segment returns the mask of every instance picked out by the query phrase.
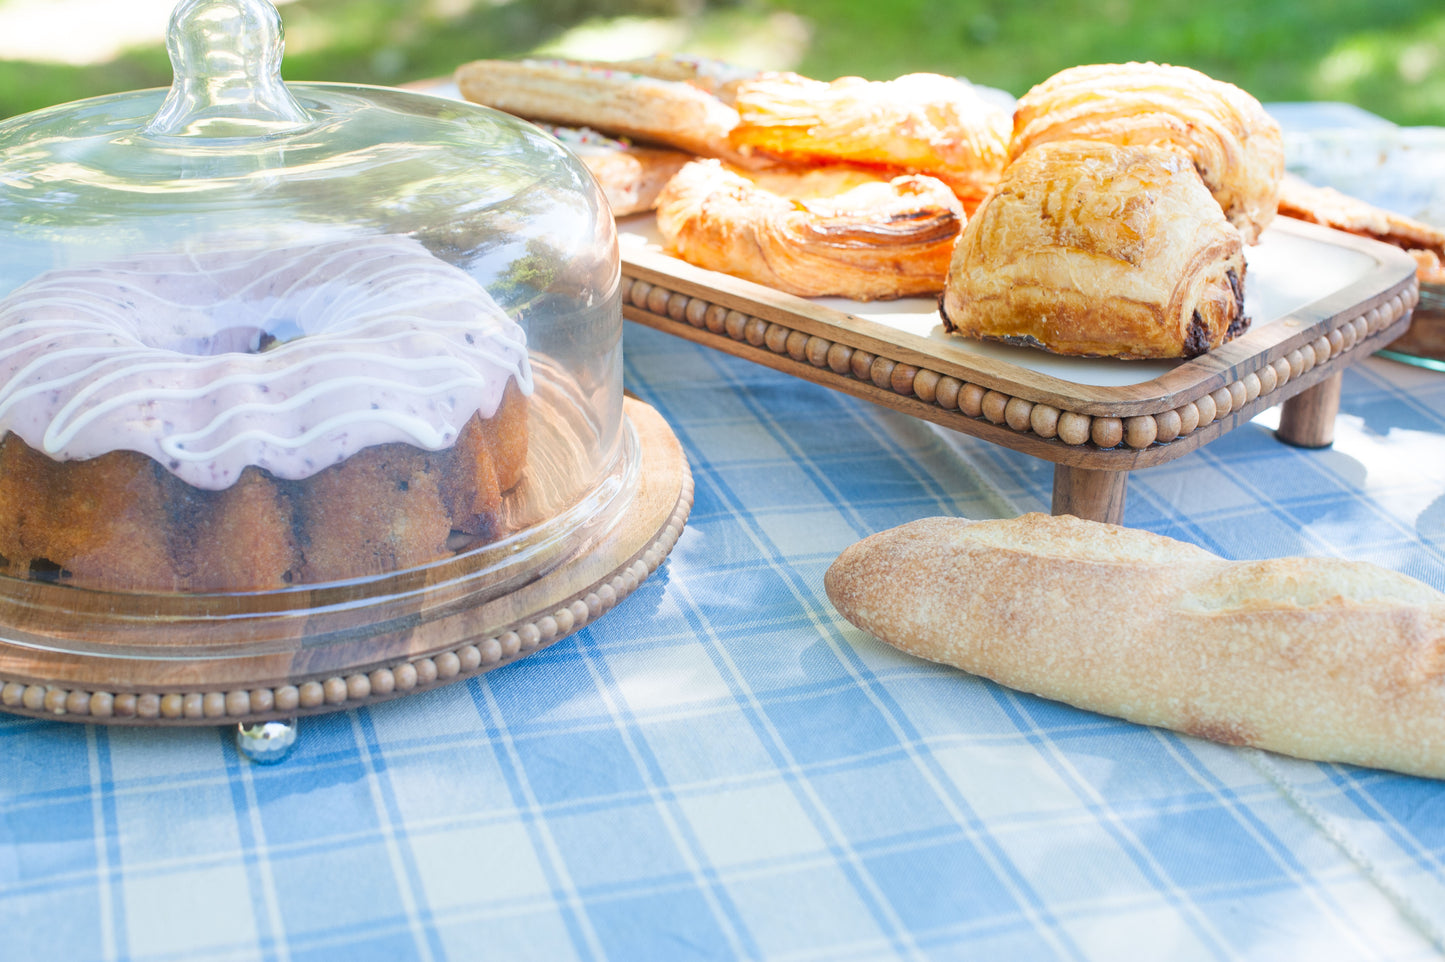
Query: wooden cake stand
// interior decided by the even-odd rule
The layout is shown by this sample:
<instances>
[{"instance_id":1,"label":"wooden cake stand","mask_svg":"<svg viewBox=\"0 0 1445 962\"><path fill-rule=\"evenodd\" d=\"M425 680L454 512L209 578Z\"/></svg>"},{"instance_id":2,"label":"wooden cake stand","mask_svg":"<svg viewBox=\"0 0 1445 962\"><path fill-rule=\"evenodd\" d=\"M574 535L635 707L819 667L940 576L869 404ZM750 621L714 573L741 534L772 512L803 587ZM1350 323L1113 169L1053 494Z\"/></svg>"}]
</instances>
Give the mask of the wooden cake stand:
<instances>
[{"instance_id":1,"label":"wooden cake stand","mask_svg":"<svg viewBox=\"0 0 1445 962\"><path fill-rule=\"evenodd\" d=\"M1291 444L1318 448L1331 444L1344 367L1389 343L1406 330L1419 295L1414 261L1393 246L1279 217L1249 258L1245 303L1254 323L1244 335L1205 355L1184 362L1142 362L1057 357L1029 349L973 342L943 333L935 302L924 300L868 304L831 299L803 299L688 264L663 252L650 218L622 220L625 317L931 422L1054 462L1052 513L1118 523L1122 521L1128 472L1173 460L1209 442L1274 405L1283 404L1278 436Z\"/></svg>"},{"instance_id":2,"label":"wooden cake stand","mask_svg":"<svg viewBox=\"0 0 1445 962\"><path fill-rule=\"evenodd\" d=\"M332 586L250 595L125 594L6 579L0 585L0 709L17 714L78 722L167 726L259 723L360 706L446 684L501 667L554 643L598 618L637 588L665 560L683 529L692 504L693 486L685 456L672 430L652 408L630 396L624 399L624 423L636 438L634 487L618 512L579 539L568 533L567 548L499 586L474 553L387 577L381 587Z\"/></svg>"}]
</instances>

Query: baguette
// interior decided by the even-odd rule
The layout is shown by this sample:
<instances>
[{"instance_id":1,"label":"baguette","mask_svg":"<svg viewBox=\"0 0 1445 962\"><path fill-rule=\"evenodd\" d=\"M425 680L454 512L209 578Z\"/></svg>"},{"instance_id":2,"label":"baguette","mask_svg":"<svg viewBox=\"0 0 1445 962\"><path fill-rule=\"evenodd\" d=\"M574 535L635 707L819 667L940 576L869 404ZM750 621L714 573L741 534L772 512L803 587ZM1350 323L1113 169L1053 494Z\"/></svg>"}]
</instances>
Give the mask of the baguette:
<instances>
[{"instance_id":1,"label":"baguette","mask_svg":"<svg viewBox=\"0 0 1445 962\"><path fill-rule=\"evenodd\" d=\"M931 517L876 534L847 548L825 573L828 597L848 621L906 652L1069 705L1232 745L1251 746L1315 761L1342 762L1445 779L1445 595L1415 579L1366 563L1314 557L1232 562L1192 545L1155 534L1066 516L1031 514L1003 522Z\"/></svg>"}]
</instances>

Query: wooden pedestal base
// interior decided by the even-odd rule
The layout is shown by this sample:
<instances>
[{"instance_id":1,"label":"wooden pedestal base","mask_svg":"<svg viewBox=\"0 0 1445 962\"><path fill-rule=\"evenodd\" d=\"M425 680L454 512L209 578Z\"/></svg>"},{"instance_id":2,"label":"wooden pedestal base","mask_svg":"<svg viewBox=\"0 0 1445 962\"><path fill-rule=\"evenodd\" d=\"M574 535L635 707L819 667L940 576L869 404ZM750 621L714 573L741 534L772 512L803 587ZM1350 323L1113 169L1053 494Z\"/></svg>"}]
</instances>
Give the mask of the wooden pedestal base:
<instances>
[{"instance_id":1,"label":"wooden pedestal base","mask_svg":"<svg viewBox=\"0 0 1445 962\"><path fill-rule=\"evenodd\" d=\"M36 608L35 599L110 598L59 586L0 580L0 710L35 717L91 723L169 726L245 724L353 708L462 679L512 663L563 638L606 613L656 571L677 541L692 506L693 484L680 444L660 414L638 400L626 397L623 411L636 432L638 462L635 488L615 519L576 551L500 593L490 591L471 554L394 576L404 583L413 571L426 581L415 590L325 606L327 586L297 597L289 609L272 596L115 596L115 605L87 613L56 603ZM218 644L215 636L224 629L236 636L235 644ZM170 619L155 614L162 605L179 609ZM292 638L282 634L293 622L297 626ZM138 636L152 647L140 650Z\"/></svg>"},{"instance_id":2,"label":"wooden pedestal base","mask_svg":"<svg viewBox=\"0 0 1445 962\"><path fill-rule=\"evenodd\" d=\"M1295 446L1307 448L1321 448L1330 446L1333 441L1335 421L1339 406L1342 382L1342 371L1337 373L1294 397L1282 406L1279 426L1276 435L1280 440Z\"/></svg>"},{"instance_id":3,"label":"wooden pedestal base","mask_svg":"<svg viewBox=\"0 0 1445 962\"><path fill-rule=\"evenodd\" d=\"M1054 470L1051 513L1055 515L1073 515L1080 518L1117 524L1122 524L1128 473L1124 471L1096 470L1057 463Z\"/></svg>"},{"instance_id":4,"label":"wooden pedestal base","mask_svg":"<svg viewBox=\"0 0 1445 962\"><path fill-rule=\"evenodd\" d=\"M1058 462L1054 467L1051 513L1056 515L1067 514L1090 520L1122 524L1129 470L1098 470ZM1342 373L1338 371L1281 403L1280 423L1275 435L1282 441L1303 448L1325 448L1332 444L1342 385Z\"/></svg>"}]
</instances>

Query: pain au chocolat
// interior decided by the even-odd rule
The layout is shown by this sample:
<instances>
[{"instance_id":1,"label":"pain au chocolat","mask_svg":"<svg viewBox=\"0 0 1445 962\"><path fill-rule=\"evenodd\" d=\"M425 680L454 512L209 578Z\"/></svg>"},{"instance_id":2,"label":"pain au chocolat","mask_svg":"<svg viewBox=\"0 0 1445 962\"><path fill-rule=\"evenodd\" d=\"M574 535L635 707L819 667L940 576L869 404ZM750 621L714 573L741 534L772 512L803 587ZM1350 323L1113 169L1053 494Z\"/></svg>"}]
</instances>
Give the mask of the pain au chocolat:
<instances>
[{"instance_id":1,"label":"pain au chocolat","mask_svg":"<svg viewBox=\"0 0 1445 962\"><path fill-rule=\"evenodd\" d=\"M1238 87L1186 67L1149 63L1083 65L1063 70L1028 91L1017 103L1009 154L1011 162L1035 146L1050 141L1081 139L1129 145L1173 145L1189 155L1205 185L1248 243L1254 244L1275 215L1285 160L1281 129L1256 98Z\"/></svg>"},{"instance_id":2,"label":"pain au chocolat","mask_svg":"<svg viewBox=\"0 0 1445 962\"><path fill-rule=\"evenodd\" d=\"M1058 354L1128 358L1182 358L1203 354L1245 330L1249 322L1244 312L1245 240L1214 201L1185 152L1166 147L1086 141L1041 143L1019 155L1005 170L999 185L966 225L953 252L946 289L940 303L945 329L962 335L1042 348Z\"/></svg>"}]
</instances>

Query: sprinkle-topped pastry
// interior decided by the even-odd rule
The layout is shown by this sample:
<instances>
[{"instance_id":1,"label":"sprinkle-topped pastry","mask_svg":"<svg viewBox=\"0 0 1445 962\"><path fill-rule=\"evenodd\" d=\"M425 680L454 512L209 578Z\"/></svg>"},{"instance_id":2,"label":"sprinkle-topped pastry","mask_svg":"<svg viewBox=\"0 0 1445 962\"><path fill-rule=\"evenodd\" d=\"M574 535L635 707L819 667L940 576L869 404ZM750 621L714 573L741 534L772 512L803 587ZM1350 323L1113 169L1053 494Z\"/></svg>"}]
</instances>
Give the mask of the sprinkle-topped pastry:
<instances>
[{"instance_id":1,"label":"sprinkle-topped pastry","mask_svg":"<svg viewBox=\"0 0 1445 962\"><path fill-rule=\"evenodd\" d=\"M669 179L694 158L691 154L672 149L640 147L622 139L610 137L586 127L571 127L542 124L542 128L555 137L577 155L593 174L607 199L614 215L619 217L654 209L659 194Z\"/></svg>"},{"instance_id":2,"label":"sprinkle-topped pastry","mask_svg":"<svg viewBox=\"0 0 1445 962\"><path fill-rule=\"evenodd\" d=\"M774 71L765 71L712 58L676 53L659 53L652 56L619 61L580 61L601 68L625 71L658 79L685 82L718 97L726 103L732 103L738 84Z\"/></svg>"},{"instance_id":3,"label":"sprinkle-topped pastry","mask_svg":"<svg viewBox=\"0 0 1445 962\"><path fill-rule=\"evenodd\" d=\"M673 147L694 155L726 157L742 163L745 159L728 144L728 133L737 122L737 111L713 94L685 81L662 79L595 62L529 59L525 60L480 60L462 65L455 73L456 84L465 99L535 121L572 126L588 126L610 134Z\"/></svg>"}]
</instances>

